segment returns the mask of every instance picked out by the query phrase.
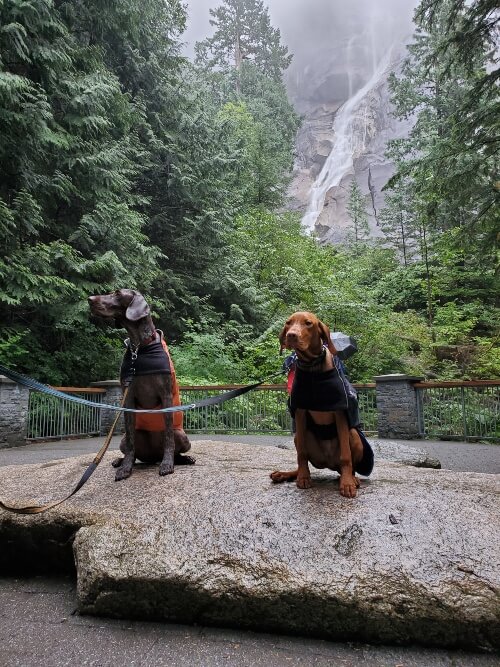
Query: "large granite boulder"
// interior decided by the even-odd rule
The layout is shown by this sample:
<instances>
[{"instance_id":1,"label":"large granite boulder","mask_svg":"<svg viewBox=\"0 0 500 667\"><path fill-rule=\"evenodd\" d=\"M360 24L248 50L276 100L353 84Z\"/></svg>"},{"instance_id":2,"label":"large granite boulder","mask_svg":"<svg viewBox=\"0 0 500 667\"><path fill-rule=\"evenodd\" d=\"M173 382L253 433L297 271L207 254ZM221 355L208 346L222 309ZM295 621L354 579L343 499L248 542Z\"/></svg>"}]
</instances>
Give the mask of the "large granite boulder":
<instances>
[{"instance_id":1,"label":"large granite boulder","mask_svg":"<svg viewBox=\"0 0 500 667\"><path fill-rule=\"evenodd\" d=\"M193 444L197 465L176 468L175 474L161 479L156 466L137 466L130 479L116 484L108 455L85 487L67 503L45 514L28 518L0 511L1 569L30 564L30 572L49 558L56 570L68 562L72 541L78 580L78 607L82 613L241 627L322 637L330 639L489 648L500 645L498 476L417 468L379 461L370 480L363 481L358 498L350 500L339 497L337 475L328 471L313 471L314 488L300 491L294 484L274 485L269 481L269 471L294 465L294 452L276 448L204 441ZM63 496L78 479L90 456L37 465L0 468L1 499L46 502Z\"/></svg>"}]
</instances>

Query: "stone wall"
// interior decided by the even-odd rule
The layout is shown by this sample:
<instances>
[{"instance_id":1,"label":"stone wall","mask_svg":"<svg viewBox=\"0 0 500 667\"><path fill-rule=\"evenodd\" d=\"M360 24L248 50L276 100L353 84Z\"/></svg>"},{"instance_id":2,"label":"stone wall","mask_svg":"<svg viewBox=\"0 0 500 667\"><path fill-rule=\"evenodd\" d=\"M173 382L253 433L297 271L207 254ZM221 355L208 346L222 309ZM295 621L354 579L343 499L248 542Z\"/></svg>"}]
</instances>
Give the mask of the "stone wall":
<instances>
[{"instance_id":1,"label":"stone wall","mask_svg":"<svg viewBox=\"0 0 500 667\"><path fill-rule=\"evenodd\" d=\"M20 385L4 376L0 376L0 448L12 447L26 444L25 438L26 436L29 398L29 389Z\"/></svg>"},{"instance_id":2,"label":"stone wall","mask_svg":"<svg viewBox=\"0 0 500 667\"><path fill-rule=\"evenodd\" d=\"M422 380L422 377L412 376L401 374L392 374L375 377L377 397L378 427L378 436L382 438L414 439L420 437L419 418L417 403L417 394L413 384Z\"/></svg>"},{"instance_id":3,"label":"stone wall","mask_svg":"<svg viewBox=\"0 0 500 667\"><path fill-rule=\"evenodd\" d=\"M106 392L103 396L103 403L110 405L121 405L122 395L120 382L117 380L108 380L104 381L91 383L91 387L101 388L106 390ZM101 410L101 424L100 435L107 435L116 416L116 412L108 409ZM115 430L115 434L124 433L124 426L123 413L118 422Z\"/></svg>"}]
</instances>

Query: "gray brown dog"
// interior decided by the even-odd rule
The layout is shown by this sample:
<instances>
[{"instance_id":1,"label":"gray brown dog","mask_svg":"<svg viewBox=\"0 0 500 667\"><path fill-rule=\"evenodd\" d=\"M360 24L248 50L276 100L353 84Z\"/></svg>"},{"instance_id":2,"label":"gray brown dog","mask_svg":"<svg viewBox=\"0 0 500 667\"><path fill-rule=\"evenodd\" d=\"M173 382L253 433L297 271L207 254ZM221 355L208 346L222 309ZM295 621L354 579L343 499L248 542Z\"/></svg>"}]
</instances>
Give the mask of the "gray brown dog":
<instances>
[{"instance_id":1,"label":"gray brown dog","mask_svg":"<svg viewBox=\"0 0 500 667\"><path fill-rule=\"evenodd\" d=\"M127 347L121 367L120 378L123 390L129 387L124 407L138 409L162 409L172 406L176 388L175 371L161 333L155 329L147 302L138 291L127 289L120 289L109 294L92 296L88 299L92 315L100 319L114 320L115 326L124 327L128 333ZM192 447L182 427L182 412L153 415L149 421L144 414L125 413L125 434L119 447L125 457L114 460L113 464L117 469L115 481L122 480L130 476L136 458L147 463L160 463L159 474L166 475L174 472L174 464L192 464L196 461L191 456L181 456Z\"/></svg>"},{"instance_id":2,"label":"gray brown dog","mask_svg":"<svg viewBox=\"0 0 500 667\"><path fill-rule=\"evenodd\" d=\"M295 480L298 487L303 489L312 487L309 462L317 468L330 468L340 474L340 495L351 499L356 496L359 482L354 473L369 475L373 467L373 453L370 446L359 429L349 427L347 416L348 400L345 380L335 360L336 350L331 340L329 328L311 312L295 312L286 322L280 334L281 351L285 348L294 350L297 357L296 370L290 397L290 405L296 424L295 443L298 467L291 471L273 471L270 478L276 483Z\"/></svg>"}]
</instances>

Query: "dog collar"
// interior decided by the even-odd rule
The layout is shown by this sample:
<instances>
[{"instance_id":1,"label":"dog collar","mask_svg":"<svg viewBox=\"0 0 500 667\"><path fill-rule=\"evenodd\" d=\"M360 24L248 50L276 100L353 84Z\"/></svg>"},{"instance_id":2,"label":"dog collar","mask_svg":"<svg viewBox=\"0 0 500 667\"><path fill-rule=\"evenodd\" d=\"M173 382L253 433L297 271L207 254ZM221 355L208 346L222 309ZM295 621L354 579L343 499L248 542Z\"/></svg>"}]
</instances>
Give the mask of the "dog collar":
<instances>
[{"instance_id":1,"label":"dog collar","mask_svg":"<svg viewBox=\"0 0 500 667\"><path fill-rule=\"evenodd\" d=\"M132 355L135 359L137 357L137 353L139 349L148 345L156 341L157 334L160 333L160 339L163 335L163 332L155 329L151 335L145 339L144 339L137 345L133 345L130 338L124 339L124 345L131 350Z\"/></svg>"},{"instance_id":2,"label":"dog collar","mask_svg":"<svg viewBox=\"0 0 500 667\"><path fill-rule=\"evenodd\" d=\"M301 359L297 354L296 364L299 369L304 370L311 370L319 366L324 362L326 355L326 349L324 346L319 356L310 361L305 361Z\"/></svg>"},{"instance_id":3,"label":"dog collar","mask_svg":"<svg viewBox=\"0 0 500 667\"><path fill-rule=\"evenodd\" d=\"M147 338L142 341L141 340L140 347L145 346L155 341L156 339L157 333L158 332L154 329L150 337Z\"/></svg>"}]
</instances>

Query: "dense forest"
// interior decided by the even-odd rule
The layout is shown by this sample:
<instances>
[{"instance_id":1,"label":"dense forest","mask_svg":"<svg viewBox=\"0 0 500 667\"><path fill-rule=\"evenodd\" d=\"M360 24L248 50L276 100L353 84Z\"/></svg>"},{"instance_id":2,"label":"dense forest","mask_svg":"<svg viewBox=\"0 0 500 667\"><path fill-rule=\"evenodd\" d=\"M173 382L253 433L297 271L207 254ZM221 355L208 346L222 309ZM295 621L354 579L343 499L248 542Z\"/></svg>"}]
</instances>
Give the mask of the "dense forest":
<instances>
[{"instance_id":1,"label":"dense forest","mask_svg":"<svg viewBox=\"0 0 500 667\"><path fill-rule=\"evenodd\" d=\"M384 372L412 372L431 378L487 378L499 375L500 354L498 350L499 128L497 9L493 0L421 0L414 17L415 31L402 72L390 80L395 115L416 120L410 135L387 146L397 171L386 186L386 208L380 213L385 237L376 241L368 239L362 199L354 184L348 201L353 230L345 246L323 245L302 230L299 217L286 212L285 195L293 164L294 139L301 121L288 100L282 77L292 59L262 0L222 0L212 14L212 35L197 45L194 63L182 55L182 36L188 18L181 0L0 0L0 356L2 363L54 384L80 384L116 377L124 334L90 322L86 296L128 286L144 292L170 344L178 373L183 382L248 381L280 368L277 339L284 317L296 309L314 310L331 328L353 334L360 346L349 367L353 380L367 381Z\"/></svg>"}]
</instances>

